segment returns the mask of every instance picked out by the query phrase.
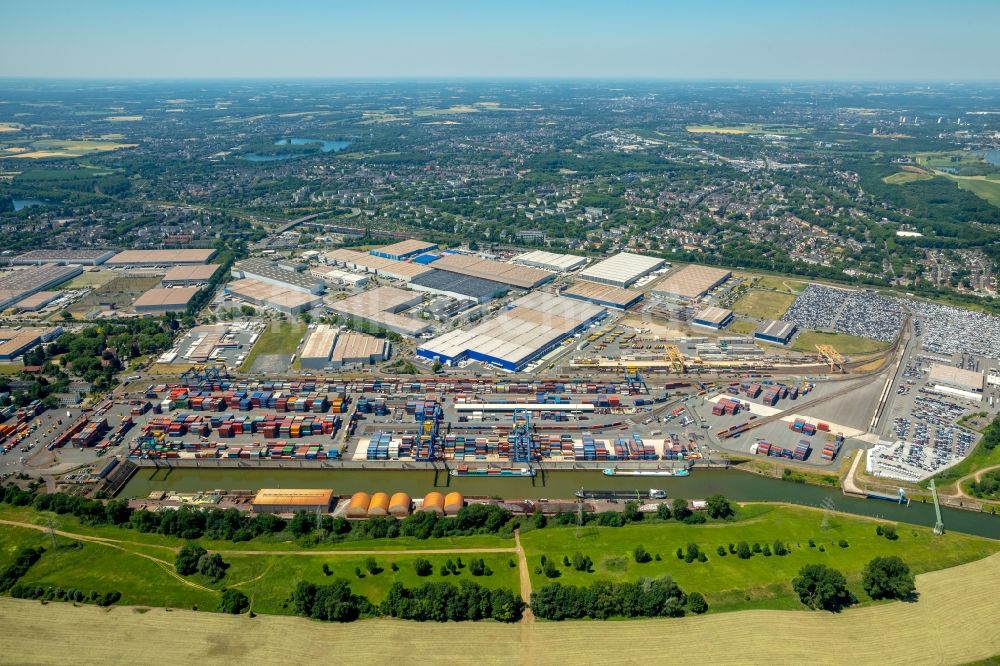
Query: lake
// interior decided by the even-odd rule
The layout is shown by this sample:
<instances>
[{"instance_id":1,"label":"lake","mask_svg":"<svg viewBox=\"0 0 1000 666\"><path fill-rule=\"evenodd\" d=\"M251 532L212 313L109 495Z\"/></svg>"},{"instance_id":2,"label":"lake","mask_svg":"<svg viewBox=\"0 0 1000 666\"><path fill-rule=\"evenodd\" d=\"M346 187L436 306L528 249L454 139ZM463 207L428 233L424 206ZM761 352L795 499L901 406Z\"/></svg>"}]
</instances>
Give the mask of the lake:
<instances>
[{"instance_id":1,"label":"lake","mask_svg":"<svg viewBox=\"0 0 1000 666\"><path fill-rule=\"evenodd\" d=\"M786 502L815 507L830 502L836 511L933 527L935 521L933 505L915 502L907 506L885 501L846 497L839 489L800 484L732 470L695 470L689 478L605 477L599 470L577 471L546 471L534 479L504 478L482 479L450 476L445 472L405 470L263 469L207 469L177 468L170 470L143 468L134 476L121 493L122 497L144 497L154 490L174 490L184 492L218 489L237 490L255 490L268 487L331 488L339 495L348 495L358 491L406 492L417 498L432 490L458 491L468 495L500 496L509 499L571 499L577 489L663 489L673 498L701 499L718 492L738 501ZM1000 539L1000 516L942 507L943 519L947 530Z\"/></svg>"},{"instance_id":2,"label":"lake","mask_svg":"<svg viewBox=\"0 0 1000 666\"><path fill-rule=\"evenodd\" d=\"M15 212L31 206L48 205L47 201L35 199L13 199L13 208Z\"/></svg>"},{"instance_id":3,"label":"lake","mask_svg":"<svg viewBox=\"0 0 1000 666\"><path fill-rule=\"evenodd\" d=\"M1000 166L1000 149L992 149L983 151L983 156L986 161L993 165Z\"/></svg>"},{"instance_id":4,"label":"lake","mask_svg":"<svg viewBox=\"0 0 1000 666\"><path fill-rule=\"evenodd\" d=\"M312 138L290 138L286 139L280 139L274 142L275 146L286 145L306 145L319 144L321 153L339 152L349 146L352 142L337 140L331 141ZM301 154L276 154L272 155L264 154L250 154L242 156L244 160L255 162L264 162L285 160L304 156Z\"/></svg>"}]
</instances>

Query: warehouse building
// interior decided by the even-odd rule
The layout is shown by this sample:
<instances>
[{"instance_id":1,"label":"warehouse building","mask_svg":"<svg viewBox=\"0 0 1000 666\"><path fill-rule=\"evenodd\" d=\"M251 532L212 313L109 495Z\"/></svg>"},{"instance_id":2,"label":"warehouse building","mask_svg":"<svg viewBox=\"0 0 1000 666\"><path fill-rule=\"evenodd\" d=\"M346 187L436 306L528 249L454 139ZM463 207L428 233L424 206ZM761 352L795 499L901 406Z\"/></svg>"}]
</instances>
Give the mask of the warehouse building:
<instances>
[{"instance_id":1,"label":"warehouse building","mask_svg":"<svg viewBox=\"0 0 1000 666\"><path fill-rule=\"evenodd\" d=\"M164 286L194 286L207 284L219 269L221 265L215 264L192 264L172 267L167 271L160 283Z\"/></svg>"},{"instance_id":2,"label":"warehouse building","mask_svg":"<svg viewBox=\"0 0 1000 666\"><path fill-rule=\"evenodd\" d=\"M316 307L322 303L322 297L313 294L274 285L251 279L242 279L226 284L224 293L235 297L250 304L269 308L292 315L298 314Z\"/></svg>"},{"instance_id":3,"label":"warehouse building","mask_svg":"<svg viewBox=\"0 0 1000 666\"><path fill-rule=\"evenodd\" d=\"M413 263L396 261L352 250L338 249L325 254L324 257L327 263L337 266L342 266L348 269L375 274L389 278L407 282L417 276L432 272L433 268Z\"/></svg>"},{"instance_id":4,"label":"warehouse building","mask_svg":"<svg viewBox=\"0 0 1000 666\"><path fill-rule=\"evenodd\" d=\"M504 311L496 317L469 328L450 331L418 347L416 355L430 360L451 364L467 359L489 363L509 371L516 371L546 354L567 338L583 330L605 316L607 312L604 307L581 302L542 292L535 292L515 301L510 309Z\"/></svg>"},{"instance_id":5,"label":"warehouse building","mask_svg":"<svg viewBox=\"0 0 1000 666\"><path fill-rule=\"evenodd\" d=\"M563 290L560 295L620 310L627 309L642 300L643 295L640 291L590 282L578 282Z\"/></svg>"},{"instance_id":6,"label":"warehouse building","mask_svg":"<svg viewBox=\"0 0 1000 666\"><path fill-rule=\"evenodd\" d=\"M115 255L114 250L79 250L65 249L61 250L39 249L24 253L14 258L11 263L17 265L64 264L71 264L95 266L103 263Z\"/></svg>"},{"instance_id":7,"label":"warehouse building","mask_svg":"<svg viewBox=\"0 0 1000 666\"><path fill-rule=\"evenodd\" d=\"M433 264L434 269L448 271L454 273L496 281L520 289L533 289L555 278L555 273L538 269L482 258L477 256L453 254L443 256Z\"/></svg>"},{"instance_id":8,"label":"warehouse building","mask_svg":"<svg viewBox=\"0 0 1000 666\"><path fill-rule=\"evenodd\" d=\"M334 501L333 491L329 489L262 489L257 493L252 502L251 507L254 512L277 513L294 513L300 511L328 513L332 508Z\"/></svg>"},{"instance_id":9,"label":"warehouse building","mask_svg":"<svg viewBox=\"0 0 1000 666\"><path fill-rule=\"evenodd\" d=\"M932 364L930 369L927 383L933 386L933 390L939 393L975 401L983 400L984 384L984 373L942 364Z\"/></svg>"},{"instance_id":10,"label":"warehouse building","mask_svg":"<svg viewBox=\"0 0 1000 666\"><path fill-rule=\"evenodd\" d=\"M731 271L712 267L692 264L680 268L668 274L658 281L652 292L655 297L682 302L694 301L699 299L711 290L730 279Z\"/></svg>"},{"instance_id":11,"label":"warehouse building","mask_svg":"<svg viewBox=\"0 0 1000 666\"><path fill-rule=\"evenodd\" d=\"M328 302L327 307L339 316L358 323L395 332L402 335L417 336L430 329L430 324L398 314L423 303L423 294L392 287L383 286L342 300Z\"/></svg>"},{"instance_id":12,"label":"warehouse building","mask_svg":"<svg viewBox=\"0 0 1000 666\"><path fill-rule=\"evenodd\" d=\"M368 276L328 266L318 266L310 270L311 274L322 279L327 283L350 288L358 288L363 287L369 283Z\"/></svg>"},{"instance_id":13,"label":"warehouse building","mask_svg":"<svg viewBox=\"0 0 1000 666\"><path fill-rule=\"evenodd\" d=\"M216 255L217 250L210 248L206 249L181 249L159 250L128 250L120 252L106 261L106 265L113 267L142 267L169 266L189 264L205 264Z\"/></svg>"},{"instance_id":14,"label":"warehouse building","mask_svg":"<svg viewBox=\"0 0 1000 666\"><path fill-rule=\"evenodd\" d=\"M483 303L506 294L510 290L507 285L491 280L444 271L436 271L415 277L408 283L411 289L448 297L458 300L472 300L478 303Z\"/></svg>"},{"instance_id":15,"label":"warehouse building","mask_svg":"<svg viewBox=\"0 0 1000 666\"><path fill-rule=\"evenodd\" d=\"M768 322L760 328L754 334L754 338L766 342L783 345L787 345L794 335L797 329L796 325L792 322L773 320Z\"/></svg>"},{"instance_id":16,"label":"warehouse building","mask_svg":"<svg viewBox=\"0 0 1000 666\"><path fill-rule=\"evenodd\" d=\"M0 272L0 311L36 293L62 283L82 273L83 269L78 265L59 265L47 264Z\"/></svg>"},{"instance_id":17,"label":"warehouse building","mask_svg":"<svg viewBox=\"0 0 1000 666\"><path fill-rule=\"evenodd\" d=\"M64 292L58 291L40 291L19 301L14 307L22 311L37 312L62 296Z\"/></svg>"},{"instance_id":18,"label":"warehouse building","mask_svg":"<svg viewBox=\"0 0 1000 666\"><path fill-rule=\"evenodd\" d=\"M369 365L389 359L389 344L384 340L352 331L343 331L336 327L328 325L316 325L310 332L303 347L301 355L301 368L321 370L326 368L339 369L346 366Z\"/></svg>"},{"instance_id":19,"label":"warehouse building","mask_svg":"<svg viewBox=\"0 0 1000 666\"><path fill-rule=\"evenodd\" d=\"M567 272L575 270L587 264L587 258L579 256L553 253L545 251L535 250L517 256L512 260L516 263L527 266L555 272Z\"/></svg>"},{"instance_id":20,"label":"warehouse building","mask_svg":"<svg viewBox=\"0 0 1000 666\"><path fill-rule=\"evenodd\" d=\"M189 302L200 289L197 287L157 287L146 292L137 298L133 304L134 312L142 314L161 314L167 312L182 312L186 309Z\"/></svg>"},{"instance_id":21,"label":"warehouse building","mask_svg":"<svg viewBox=\"0 0 1000 666\"><path fill-rule=\"evenodd\" d=\"M665 264L665 260L631 253L622 252L586 268L577 275L581 278L589 281L624 288L628 287L643 277L657 270Z\"/></svg>"},{"instance_id":22,"label":"warehouse building","mask_svg":"<svg viewBox=\"0 0 1000 666\"><path fill-rule=\"evenodd\" d=\"M253 258L238 262L233 267L231 272L235 277L251 279L278 287L310 294L322 294L325 290L325 283L322 279L310 274L299 273L290 266L264 259Z\"/></svg>"},{"instance_id":23,"label":"warehouse building","mask_svg":"<svg viewBox=\"0 0 1000 666\"><path fill-rule=\"evenodd\" d=\"M40 344L53 340L63 333L63 328L59 326L53 327L34 327L0 328L0 362L10 362Z\"/></svg>"},{"instance_id":24,"label":"warehouse building","mask_svg":"<svg viewBox=\"0 0 1000 666\"><path fill-rule=\"evenodd\" d=\"M389 245L383 247L370 250L369 253L373 256L398 261L404 261L425 253L435 250L439 245L414 239L409 239Z\"/></svg>"},{"instance_id":25,"label":"warehouse building","mask_svg":"<svg viewBox=\"0 0 1000 666\"><path fill-rule=\"evenodd\" d=\"M733 311L731 310L714 306L710 306L697 313L691 321L695 325L718 330L725 328L733 319Z\"/></svg>"}]
</instances>

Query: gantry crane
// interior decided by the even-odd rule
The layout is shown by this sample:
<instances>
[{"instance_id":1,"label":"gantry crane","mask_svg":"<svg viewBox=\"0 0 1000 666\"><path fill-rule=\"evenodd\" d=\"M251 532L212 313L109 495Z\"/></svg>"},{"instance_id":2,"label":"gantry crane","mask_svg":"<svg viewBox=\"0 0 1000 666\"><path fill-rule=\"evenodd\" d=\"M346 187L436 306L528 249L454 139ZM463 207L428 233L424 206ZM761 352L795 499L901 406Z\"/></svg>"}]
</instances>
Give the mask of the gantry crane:
<instances>
[{"instance_id":1,"label":"gantry crane","mask_svg":"<svg viewBox=\"0 0 1000 666\"><path fill-rule=\"evenodd\" d=\"M845 359L833 346L824 344L817 344L816 348L821 358L829 364L831 373L835 372L838 366L840 372L846 372Z\"/></svg>"}]
</instances>

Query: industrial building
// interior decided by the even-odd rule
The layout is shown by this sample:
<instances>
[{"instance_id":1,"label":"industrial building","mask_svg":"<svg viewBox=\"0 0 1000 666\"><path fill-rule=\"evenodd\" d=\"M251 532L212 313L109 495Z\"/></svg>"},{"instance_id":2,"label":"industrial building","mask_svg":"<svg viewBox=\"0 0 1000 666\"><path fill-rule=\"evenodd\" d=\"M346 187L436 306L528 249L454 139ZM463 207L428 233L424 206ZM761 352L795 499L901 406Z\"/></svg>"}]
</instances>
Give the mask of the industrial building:
<instances>
[{"instance_id":1,"label":"industrial building","mask_svg":"<svg viewBox=\"0 0 1000 666\"><path fill-rule=\"evenodd\" d=\"M327 263L337 266L342 266L348 269L371 273L393 279L408 282L413 278L433 271L435 269L414 263L396 261L352 250L339 249L326 253L324 257Z\"/></svg>"},{"instance_id":2,"label":"industrial building","mask_svg":"<svg viewBox=\"0 0 1000 666\"><path fill-rule=\"evenodd\" d=\"M448 297L458 300L472 300L478 303L483 303L506 294L510 290L507 285L492 280L464 275L447 271L436 270L429 273L415 277L408 283L411 289Z\"/></svg>"},{"instance_id":3,"label":"industrial building","mask_svg":"<svg viewBox=\"0 0 1000 666\"><path fill-rule=\"evenodd\" d=\"M710 306L700 311L693 317L692 322L695 325L718 330L726 327L733 319L733 311L715 306Z\"/></svg>"},{"instance_id":4,"label":"industrial building","mask_svg":"<svg viewBox=\"0 0 1000 666\"><path fill-rule=\"evenodd\" d=\"M62 291L39 291L27 297L16 303L14 307L19 310L34 312L40 310L62 296Z\"/></svg>"},{"instance_id":5,"label":"industrial building","mask_svg":"<svg viewBox=\"0 0 1000 666\"><path fill-rule=\"evenodd\" d=\"M434 269L449 271L454 273L496 281L520 289L533 289L555 278L555 273L538 269L483 258L476 256L452 254L443 256L433 263Z\"/></svg>"},{"instance_id":6,"label":"industrial building","mask_svg":"<svg viewBox=\"0 0 1000 666\"><path fill-rule=\"evenodd\" d=\"M787 345L794 335L797 329L796 325L792 322L773 320L768 322L756 331L754 334L755 339L771 343L783 345Z\"/></svg>"},{"instance_id":7,"label":"industrial building","mask_svg":"<svg viewBox=\"0 0 1000 666\"><path fill-rule=\"evenodd\" d=\"M306 511L312 513L330 511L335 500L332 489L262 489L257 493L252 502L251 507L254 512L281 513L294 513L298 511Z\"/></svg>"},{"instance_id":8,"label":"industrial building","mask_svg":"<svg viewBox=\"0 0 1000 666\"><path fill-rule=\"evenodd\" d=\"M106 265L114 267L124 267L128 266L137 267L171 266L189 264L204 264L211 260L216 254L217 250L209 248L207 249L182 249L160 250L128 250L120 252L106 261Z\"/></svg>"},{"instance_id":9,"label":"industrial building","mask_svg":"<svg viewBox=\"0 0 1000 666\"><path fill-rule=\"evenodd\" d=\"M422 294L392 287L383 286L342 300L328 302L327 307L336 314L347 319L395 332L402 335L417 336L430 329L430 324L398 314L400 312L414 307L424 302Z\"/></svg>"},{"instance_id":10,"label":"industrial building","mask_svg":"<svg viewBox=\"0 0 1000 666\"><path fill-rule=\"evenodd\" d=\"M450 364L466 359L492 364L509 371L517 371L529 363L543 356L568 337L574 335L605 316L608 311L603 307L541 292L535 292L515 301L511 309L501 312L497 317L469 328L450 331L418 347L417 356Z\"/></svg>"},{"instance_id":11,"label":"industrial building","mask_svg":"<svg viewBox=\"0 0 1000 666\"><path fill-rule=\"evenodd\" d=\"M38 345L53 340L63 333L63 328L59 326L53 327L34 327L0 328L0 361L9 362Z\"/></svg>"},{"instance_id":12,"label":"industrial building","mask_svg":"<svg viewBox=\"0 0 1000 666\"><path fill-rule=\"evenodd\" d=\"M156 314L168 312L183 312L187 307L188 303L198 291L199 287L157 287L146 292L137 298L133 304L134 312L142 314Z\"/></svg>"},{"instance_id":13,"label":"industrial building","mask_svg":"<svg viewBox=\"0 0 1000 666\"><path fill-rule=\"evenodd\" d=\"M64 264L72 264L96 266L103 263L115 255L114 250L91 250L83 249L79 250L67 249L54 250L50 249L40 249L28 251L14 258L11 263L17 265Z\"/></svg>"},{"instance_id":14,"label":"industrial building","mask_svg":"<svg viewBox=\"0 0 1000 666\"><path fill-rule=\"evenodd\" d=\"M578 282L561 291L561 295L620 310L627 309L642 300L643 295L640 291L591 282Z\"/></svg>"},{"instance_id":15,"label":"industrial building","mask_svg":"<svg viewBox=\"0 0 1000 666\"><path fill-rule=\"evenodd\" d=\"M623 252L588 267L577 275L582 279L597 283L626 288L645 276L657 270L665 264L664 260L658 258Z\"/></svg>"},{"instance_id":16,"label":"industrial building","mask_svg":"<svg viewBox=\"0 0 1000 666\"><path fill-rule=\"evenodd\" d=\"M942 364L932 364L930 368L927 385L931 385L936 392L975 401L982 401L984 388L984 373L980 371L974 371Z\"/></svg>"},{"instance_id":17,"label":"industrial building","mask_svg":"<svg viewBox=\"0 0 1000 666\"><path fill-rule=\"evenodd\" d=\"M587 263L586 257L554 253L537 250L518 255L512 259L516 263L527 266L555 272L568 272L578 269Z\"/></svg>"},{"instance_id":18,"label":"industrial building","mask_svg":"<svg viewBox=\"0 0 1000 666\"><path fill-rule=\"evenodd\" d=\"M310 270L311 274L322 279L328 283L351 288L358 288L363 287L368 284L369 280L368 276L328 266L318 266Z\"/></svg>"},{"instance_id":19,"label":"industrial building","mask_svg":"<svg viewBox=\"0 0 1000 666\"><path fill-rule=\"evenodd\" d=\"M263 259L255 258L237 262L231 270L233 276L243 279L251 279L278 287L298 291L309 294L322 294L325 290L325 282L316 276L295 271L292 267L287 267L283 264Z\"/></svg>"},{"instance_id":20,"label":"industrial building","mask_svg":"<svg viewBox=\"0 0 1000 666\"><path fill-rule=\"evenodd\" d=\"M692 264L680 268L666 275L656 283L653 289L653 296L670 300L685 302L698 300L711 290L728 280L732 276L731 271L712 267Z\"/></svg>"},{"instance_id":21,"label":"industrial building","mask_svg":"<svg viewBox=\"0 0 1000 666\"><path fill-rule=\"evenodd\" d=\"M219 269L221 265L215 264L192 264L172 267L167 271L160 283L164 286L191 286L207 284Z\"/></svg>"},{"instance_id":22,"label":"industrial building","mask_svg":"<svg viewBox=\"0 0 1000 666\"><path fill-rule=\"evenodd\" d=\"M0 272L0 311L38 292L62 283L82 273L82 268L78 265L71 265L67 266L48 264Z\"/></svg>"},{"instance_id":23,"label":"industrial building","mask_svg":"<svg viewBox=\"0 0 1000 666\"><path fill-rule=\"evenodd\" d=\"M437 244L422 241L414 239L409 239L368 251L373 256L398 261L403 261L437 249Z\"/></svg>"},{"instance_id":24,"label":"industrial building","mask_svg":"<svg viewBox=\"0 0 1000 666\"><path fill-rule=\"evenodd\" d=\"M301 368L321 370L327 368L338 369L346 366L374 364L389 359L389 346L386 341L375 337L351 331L343 331L331 325L317 325L311 329L300 354Z\"/></svg>"},{"instance_id":25,"label":"industrial building","mask_svg":"<svg viewBox=\"0 0 1000 666\"><path fill-rule=\"evenodd\" d=\"M316 295L282 287L252 279L241 279L226 284L224 293L238 298L250 304L274 309L278 311L293 315L312 309L322 303L322 297Z\"/></svg>"}]
</instances>

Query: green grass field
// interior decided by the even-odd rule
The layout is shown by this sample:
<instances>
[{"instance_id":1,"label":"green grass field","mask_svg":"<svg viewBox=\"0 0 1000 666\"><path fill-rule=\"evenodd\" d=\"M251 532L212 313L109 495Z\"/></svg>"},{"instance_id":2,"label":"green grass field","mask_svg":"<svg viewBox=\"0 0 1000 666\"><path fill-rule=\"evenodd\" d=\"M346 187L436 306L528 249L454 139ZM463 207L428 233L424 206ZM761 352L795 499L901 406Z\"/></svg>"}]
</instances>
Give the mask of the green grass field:
<instances>
[{"instance_id":1,"label":"green grass field","mask_svg":"<svg viewBox=\"0 0 1000 666\"><path fill-rule=\"evenodd\" d=\"M584 528L577 539L575 528L556 528L529 532L521 537L531 569L533 588L550 581L534 571L542 554L559 562L562 574L556 581L567 584L586 585L597 579L623 580L670 575L687 591L701 591L714 609L755 607L786 608L801 607L791 588L791 581L804 564L823 563L843 571L859 598L865 598L859 584L863 566L875 555L900 555L916 573L952 566L984 557L1000 550L1000 544L949 532L939 539L927 528L899 525L899 539L894 542L877 535L872 521L836 516L826 531L821 528L823 513L804 508L752 504L741 511L746 517L734 522L691 526L671 521L619 528ZM776 538L786 542L792 551L788 555L767 557L757 554L747 561L728 554L728 545L742 540L772 545ZM585 573L561 565L563 555L571 559L578 550L594 560L594 573ZM685 547L692 542L708 555L707 563L686 563L676 557L676 549ZM631 551L640 544L651 554L660 553L662 560L637 565ZM721 558L715 550L721 545L727 549L727 556ZM837 545L842 538L848 541L847 549ZM816 548L808 547L809 538L815 540Z\"/></svg>"},{"instance_id":2,"label":"green grass field","mask_svg":"<svg viewBox=\"0 0 1000 666\"><path fill-rule=\"evenodd\" d=\"M926 180L930 180L934 178L934 176L929 174L909 171L901 171L885 177L881 180L887 184L901 185L911 182Z\"/></svg>"},{"instance_id":3,"label":"green grass field","mask_svg":"<svg viewBox=\"0 0 1000 666\"><path fill-rule=\"evenodd\" d=\"M761 276L757 279L756 286L762 289L766 289L786 293L798 294L805 290L807 285L803 282L783 277L771 276Z\"/></svg>"},{"instance_id":4,"label":"green grass field","mask_svg":"<svg viewBox=\"0 0 1000 666\"><path fill-rule=\"evenodd\" d=\"M23 363L0 363L0 376L13 375L18 373L24 368Z\"/></svg>"},{"instance_id":5,"label":"green grass field","mask_svg":"<svg viewBox=\"0 0 1000 666\"><path fill-rule=\"evenodd\" d=\"M262 354L290 354L294 352L306 331L307 325L298 321L285 320L276 322L271 321L245 360L241 370L246 371L252 367L257 357Z\"/></svg>"},{"instance_id":6,"label":"green grass field","mask_svg":"<svg viewBox=\"0 0 1000 666\"><path fill-rule=\"evenodd\" d=\"M753 334L757 329L758 327L755 323L747 321L734 321L727 327L727 331L734 334L747 335Z\"/></svg>"},{"instance_id":7,"label":"green grass field","mask_svg":"<svg viewBox=\"0 0 1000 666\"><path fill-rule=\"evenodd\" d=\"M733 306L734 312L741 315L774 320L779 319L788 309L796 298L792 294L771 291L750 290L739 299Z\"/></svg>"},{"instance_id":8,"label":"green grass field","mask_svg":"<svg viewBox=\"0 0 1000 666\"><path fill-rule=\"evenodd\" d=\"M963 177L955 176L948 176L948 178L956 182L959 188L970 191L977 196L996 206L1000 207L1000 181L994 178L978 176Z\"/></svg>"},{"instance_id":9,"label":"green grass field","mask_svg":"<svg viewBox=\"0 0 1000 666\"><path fill-rule=\"evenodd\" d=\"M831 345L839 352L843 354L865 354L881 352L888 348L889 344L879 341L845 334L814 331L803 331L797 335L791 345L791 350L807 352L816 352L816 344L826 344Z\"/></svg>"}]
</instances>

